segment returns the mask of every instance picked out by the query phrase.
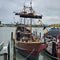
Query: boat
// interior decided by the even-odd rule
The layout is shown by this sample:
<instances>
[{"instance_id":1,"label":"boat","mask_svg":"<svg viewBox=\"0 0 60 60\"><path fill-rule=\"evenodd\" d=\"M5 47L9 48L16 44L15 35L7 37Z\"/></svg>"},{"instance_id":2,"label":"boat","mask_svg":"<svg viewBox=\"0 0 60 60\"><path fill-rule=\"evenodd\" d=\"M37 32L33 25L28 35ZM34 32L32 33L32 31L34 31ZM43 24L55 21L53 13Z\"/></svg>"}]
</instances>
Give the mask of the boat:
<instances>
[{"instance_id":1,"label":"boat","mask_svg":"<svg viewBox=\"0 0 60 60\"><path fill-rule=\"evenodd\" d=\"M23 22L24 20L24 23L23 25L22 23L19 25L17 25L15 33L15 39L14 37L15 45L16 49L17 47L18 52L26 58L32 60L39 60L39 55L42 50L46 49L48 45L40 42L42 41L36 37L38 36L35 36L32 32L32 18L36 19L34 18L38 19L42 19L42 15L35 15L33 10L31 3L30 4L31 6L29 7L27 7L24 5L24 10L23 11L18 13L19 12L15 12L15 15L19 15L21 18L24 18ZM29 26L31 27L27 28L25 23L27 22L25 22L27 19L25 18L30 18L30 25ZM27 14L26 9L27 8L29 8L30 12L28 12Z\"/></svg>"},{"instance_id":2,"label":"boat","mask_svg":"<svg viewBox=\"0 0 60 60\"><path fill-rule=\"evenodd\" d=\"M48 44L47 50L46 48L44 51L47 55L50 55L48 56L55 60L60 60L60 27L52 27L49 31L44 34L44 42Z\"/></svg>"}]
</instances>

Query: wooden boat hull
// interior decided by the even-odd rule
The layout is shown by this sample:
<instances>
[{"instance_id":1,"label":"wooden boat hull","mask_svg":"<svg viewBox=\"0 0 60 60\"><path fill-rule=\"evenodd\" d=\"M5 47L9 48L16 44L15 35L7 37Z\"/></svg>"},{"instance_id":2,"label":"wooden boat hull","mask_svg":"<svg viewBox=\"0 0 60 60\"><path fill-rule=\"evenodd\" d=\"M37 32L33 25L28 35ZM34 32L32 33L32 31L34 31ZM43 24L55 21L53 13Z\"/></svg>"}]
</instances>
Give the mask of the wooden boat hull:
<instances>
[{"instance_id":1,"label":"wooden boat hull","mask_svg":"<svg viewBox=\"0 0 60 60\"><path fill-rule=\"evenodd\" d=\"M16 44L16 47L22 50L24 50L28 53L30 53L33 49L34 51L32 52L35 52L31 54L34 54L39 55L39 52L46 48L47 48L47 44L43 44L39 43L41 44L35 43L20 43Z\"/></svg>"},{"instance_id":2,"label":"wooden boat hull","mask_svg":"<svg viewBox=\"0 0 60 60\"><path fill-rule=\"evenodd\" d=\"M21 44L16 44L16 47L21 55L22 55L26 58L32 60L39 60L39 53L46 48L47 48L47 44L43 44L33 43L19 43ZM17 46L18 46L18 47L17 48Z\"/></svg>"},{"instance_id":3,"label":"wooden boat hull","mask_svg":"<svg viewBox=\"0 0 60 60\"><path fill-rule=\"evenodd\" d=\"M32 37L35 37L32 35L32 37L30 39L26 39L26 37L29 38L30 34L28 34L28 33L30 33L30 30L27 31L27 29L26 29L27 32L28 32L27 34L22 34L22 32L17 32L19 30L21 31L21 27L17 27L17 29L16 29L15 39L14 39L14 42L15 42L15 47L17 48L21 55L23 55L24 57L29 56L27 58L31 60L39 60L39 54L43 50L46 49L48 45L47 44L41 44L40 40L37 39L36 38L34 39ZM24 36L26 36L25 39ZM21 37L21 36L23 36ZM24 33L24 32L23 33ZM26 32L25 32L26 33ZM21 34L20 34L21 33ZM27 36L26 36L27 35ZM24 38L24 39L23 39Z\"/></svg>"}]
</instances>

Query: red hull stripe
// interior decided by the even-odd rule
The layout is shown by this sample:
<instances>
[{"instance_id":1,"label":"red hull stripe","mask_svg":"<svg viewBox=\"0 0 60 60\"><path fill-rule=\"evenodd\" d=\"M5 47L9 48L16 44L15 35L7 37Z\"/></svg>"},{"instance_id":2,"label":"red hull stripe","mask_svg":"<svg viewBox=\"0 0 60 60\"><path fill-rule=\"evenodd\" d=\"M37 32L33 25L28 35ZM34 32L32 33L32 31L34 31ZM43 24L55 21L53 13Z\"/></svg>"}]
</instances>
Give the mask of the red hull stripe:
<instances>
[{"instance_id":1,"label":"red hull stripe","mask_svg":"<svg viewBox=\"0 0 60 60\"><path fill-rule=\"evenodd\" d=\"M46 49L48 45L46 44L42 44L44 45L40 45L37 50L32 49L34 50L24 50L25 52L31 54L35 55L39 55L39 54L42 50Z\"/></svg>"}]
</instances>

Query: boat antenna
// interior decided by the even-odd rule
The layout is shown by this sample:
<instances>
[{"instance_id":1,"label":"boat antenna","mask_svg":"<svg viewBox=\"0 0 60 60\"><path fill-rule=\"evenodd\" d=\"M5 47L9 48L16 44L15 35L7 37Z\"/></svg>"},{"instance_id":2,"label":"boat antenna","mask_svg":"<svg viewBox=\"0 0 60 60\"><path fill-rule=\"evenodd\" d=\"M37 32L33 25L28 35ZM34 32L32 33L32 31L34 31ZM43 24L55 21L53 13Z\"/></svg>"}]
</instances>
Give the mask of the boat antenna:
<instances>
[{"instance_id":1,"label":"boat antenna","mask_svg":"<svg viewBox=\"0 0 60 60\"><path fill-rule=\"evenodd\" d=\"M25 11L25 3L24 1L24 6L23 10Z\"/></svg>"},{"instance_id":2,"label":"boat antenna","mask_svg":"<svg viewBox=\"0 0 60 60\"><path fill-rule=\"evenodd\" d=\"M26 5L25 7L25 3L24 1L24 6L23 11L24 9L24 13L25 15ZM24 20L24 34L25 32L25 26L26 28L25 23L25 17Z\"/></svg>"},{"instance_id":3,"label":"boat antenna","mask_svg":"<svg viewBox=\"0 0 60 60\"><path fill-rule=\"evenodd\" d=\"M32 8L32 0L30 1L30 5Z\"/></svg>"},{"instance_id":4,"label":"boat antenna","mask_svg":"<svg viewBox=\"0 0 60 60\"><path fill-rule=\"evenodd\" d=\"M32 0L30 2L30 10L32 14Z\"/></svg>"}]
</instances>

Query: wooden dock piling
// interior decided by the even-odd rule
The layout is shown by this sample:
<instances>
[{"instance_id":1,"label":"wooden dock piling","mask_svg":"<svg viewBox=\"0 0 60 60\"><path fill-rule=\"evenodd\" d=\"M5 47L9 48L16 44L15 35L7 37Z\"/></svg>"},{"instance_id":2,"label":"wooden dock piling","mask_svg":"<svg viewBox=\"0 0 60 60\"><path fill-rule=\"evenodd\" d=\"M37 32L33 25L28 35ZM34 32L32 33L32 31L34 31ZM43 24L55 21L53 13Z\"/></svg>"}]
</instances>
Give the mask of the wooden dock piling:
<instances>
[{"instance_id":1,"label":"wooden dock piling","mask_svg":"<svg viewBox=\"0 0 60 60\"><path fill-rule=\"evenodd\" d=\"M56 42L52 41L52 56L57 57L57 55L56 52L57 54L56 49ZM56 58L55 60L57 60Z\"/></svg>"},{"instance_id":2,"label":"wooden dock piling","mask_svg":"<svg viewBox=\"0 0 60 60\"><path fill-rule=\"evenodd\" d=\"M8 60L10 60L10 43L9 41L8 48Z\"/></svg>"},{"instance_id":3,"label":"wooden dock piling","mask_svg":"<svg viewBox=\"0 0 60 60\"><path fill-rule=\"evenodd\" d=\"M7 53L4 53L4 60L7 60Z\"/></svg>"},{"instance_id":4,"label":"wooden dock piling","mask_svg":"<svg viewBox=\"0 0 60 60\"><path fill-rule=\"evenodd\" d=\"M15 41L13 39L13 60L16 60L16 50L15 45Z\"/></svg>"},{"instance_id":5,"label":"wooden dock piling","mask_svg":"<svg viewBox=\"0 0 60 60\"><path fill-rule=\"evenodd\" d=\"M11 40L13 40L13 32L11 32Z\"/></svg>"},{"instance_id":6,"label":"wooden dock piling","mask_svg":"<svg viewBox=\"0 0 60 60\"><path fill-rule=\"evenodd\" d=\"M13 45L13 60L16 60L16 53L15 42L13 38L13 32L11 32L11 42Z\"/></svg>"}]
</instances>

